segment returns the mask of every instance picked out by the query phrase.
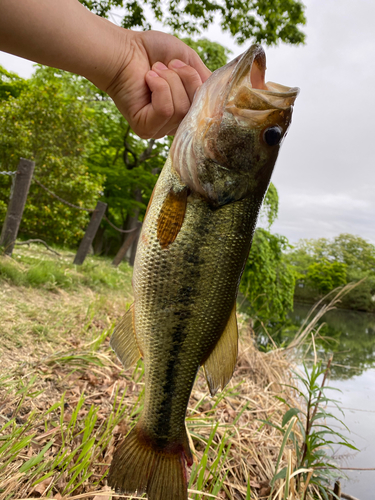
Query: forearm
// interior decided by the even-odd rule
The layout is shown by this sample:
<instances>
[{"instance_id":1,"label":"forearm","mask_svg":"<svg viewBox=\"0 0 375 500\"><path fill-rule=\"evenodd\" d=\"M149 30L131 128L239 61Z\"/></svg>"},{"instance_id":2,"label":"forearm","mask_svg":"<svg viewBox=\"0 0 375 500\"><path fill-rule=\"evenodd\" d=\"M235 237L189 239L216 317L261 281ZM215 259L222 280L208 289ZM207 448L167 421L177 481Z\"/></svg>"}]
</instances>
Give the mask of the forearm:
<instances>
[{"instance_id":1,"label":"forearm","mask_svg":"<svg viewBox=\"0 0 375 500\"><path fill-rule=\"evenodd\" d=\"M115 76L117 66L116 61L127 59L120 51L126 51L126 39L129 32L90 12L76 0L0 0L0 50L43 64L55 67L85 76L104 91Z\"/></svg>"}]
</instances>

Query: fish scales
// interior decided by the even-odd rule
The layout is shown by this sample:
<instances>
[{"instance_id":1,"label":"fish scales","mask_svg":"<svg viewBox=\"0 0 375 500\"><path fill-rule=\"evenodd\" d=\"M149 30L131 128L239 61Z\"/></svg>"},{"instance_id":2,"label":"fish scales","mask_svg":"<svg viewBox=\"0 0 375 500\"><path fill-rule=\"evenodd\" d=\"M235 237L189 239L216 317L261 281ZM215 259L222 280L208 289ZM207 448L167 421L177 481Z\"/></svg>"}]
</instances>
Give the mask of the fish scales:
<instances>
[{"instance_id":1,"label":"fish scales","mask_svg":"<svg viewBox=\"0 0 375 500\"><path fill-rule=\"evenodd\" d=\"M147 210L138 246L133 275L134 303L116 327L110 342L126 369L143 356L145 369L145 386L144 407L137 423L116 450L108 475L108 484L119 493L147 493L149 500L187 500L187 479L185 463L191 465L193 461L185 425L185 417L189 399L198 369L202 365L212 396L230 380L236 362L238 337L235 306L239 283L250 248L260 207L268 186L281 143L288 129L298 89L265 82L265 54L260 46L254 45L240 57L215 72L197 92L190 110L178 129L166 163L156 185Z\"/></svg>"},{"instance_id":2,"label":"fish scales","mask_svg":"<svg viewBox=\"0 0 375 500\"><path fill-rule=\"evenodd\" d=\"M145 359L145 384L148 388L142 418L142 423L150 436L166 441L179 438L185 431L184 418L189 397L198 369L211 352L227 323L234 304L242 270L249 251L255 223L261 202L249 198L218 208L213 208L204 200L192 194L188 200L184 223L174 243L166 250L161 248L157 236L157 226L161 208L167 194L171 188L181 188L170 159L165 166L153 197L153 202L148 212L143 230L147 237L147 241L141 237L135 265L133 282L135 301L135 329L142 337L140 345Z\"/></svg>"}]
</instances>

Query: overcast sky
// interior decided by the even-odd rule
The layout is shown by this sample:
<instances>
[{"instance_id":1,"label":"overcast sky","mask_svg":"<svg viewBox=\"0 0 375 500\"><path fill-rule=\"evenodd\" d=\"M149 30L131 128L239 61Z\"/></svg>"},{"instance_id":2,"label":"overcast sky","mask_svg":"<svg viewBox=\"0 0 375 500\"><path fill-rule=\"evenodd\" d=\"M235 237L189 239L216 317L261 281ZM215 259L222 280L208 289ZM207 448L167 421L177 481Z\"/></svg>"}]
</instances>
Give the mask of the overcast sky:
<instances>
[{"instance_id":1,"label":"overcast sky","mask_svg":"<svg viewBox=\"0 0 375 500\"><path fill-rule=\"evenodd\" d=\"M294 243L300 238L330 237L346 232L359 235L375 243L375 127L373 120L375 109L375 0L307 0L306 5L307 25L305 29L307 36L306 46L292 47L283 44L276 48L266 48L268 80L301 88L301 92L296 102L292 126L282 148L272 180L278 189L280 200L279 217L272 230L286 236ZM0 52L0 65L25 77L29 77L33 70L31 63ZM204 35L230 48L234 56L242 52L247 46L237 47L228 35L221 33L219 28L213 27Z\"/></svg>"}]
</instances>

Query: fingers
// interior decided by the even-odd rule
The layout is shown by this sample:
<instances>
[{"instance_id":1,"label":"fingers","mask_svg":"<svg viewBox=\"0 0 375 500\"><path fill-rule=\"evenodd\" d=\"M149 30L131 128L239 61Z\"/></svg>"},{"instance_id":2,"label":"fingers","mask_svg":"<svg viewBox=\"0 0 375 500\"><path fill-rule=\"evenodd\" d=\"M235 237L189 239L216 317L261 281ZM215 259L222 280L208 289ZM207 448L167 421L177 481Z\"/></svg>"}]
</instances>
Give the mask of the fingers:
<instances>
[{"instance_id":1,"label":"fingers","mask_svg":"<svg viewBox=\"0 0 375 500\"><path fill-rule=\"evenodd\" d=\"M163 63L159 62L153 65L152 69L157 72L159 76L165 80L168 84L170 89L172 99L173 111L173 115L167 125L170 131L176 128L189 110L191 103L189 96L179 75L174 71L167 68ZM200 81L199 75L198 77Z\"/></svg>"},{"instance_id":2,"label":"fingers","mask_svg":"<svg viewBox=\"0 0 375 500\"><path fill-rule=\"evenodd\" d=\"M198 87L202 86L202 80L198 72L192 67L177 59L170 61L168 67L176 72L183 84L186 92L188 96L191 104L193 101L194 95Z\"/></svg>"},{"instance_id":3,"label":"fingers","mask_svg":"<svg viewBox=\"0 0 375 500\"><path fill-rule=\"evenodd\" d=\"M211 72L203 62L195 51L191 49L192 51L191 58L189 61L190 66L194 68L198 73L201 79L202 83L203 83L208 79L211 74Z\"/></svg>"},{"instance_id":4,"label":"fingers","mask_svg":"<svg viewBox=\"0 0 375 500\"><path fill-rule=\"evenodd\" d=\"M136 121L143 123L142 129L143 129L142 137L147 138L151 137L156 138L160 138L166 135L171 135L175 133L180 123L188 111L193 100L196 89L203 83L197 71L180 61L172 61L170 65L171 69L167 68L164 64L159 62L154 64L151 71L146 74L146 80L151 92L151 102L142 109Z\"/></svg>"},{"instance_id":5,"label":"fingers","mask_svg":"<svg viewBox=\"0 0 375 500\"><path fill-rule=\"evenodd\" d=\"M146 139L153 138L157 139L163 137L166 133L161 132L166 126L172 118L174 114L174 109L170 86L166 80L162 78L154 71L149 71L146 75L146 82L151 92L151 102L141 109L138 114L134 118L137 123L131 126L142 138Z\"/></svg>"}]
</instances>

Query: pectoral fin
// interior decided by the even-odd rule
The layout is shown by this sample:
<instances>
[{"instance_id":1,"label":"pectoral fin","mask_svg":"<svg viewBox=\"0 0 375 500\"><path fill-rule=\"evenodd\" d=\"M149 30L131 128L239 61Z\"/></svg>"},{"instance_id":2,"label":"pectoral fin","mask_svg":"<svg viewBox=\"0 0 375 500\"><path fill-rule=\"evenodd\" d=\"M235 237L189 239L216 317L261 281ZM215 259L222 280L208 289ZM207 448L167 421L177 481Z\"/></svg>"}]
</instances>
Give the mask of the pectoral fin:
<instances>
[{"instance_id":1,"label":"pectoral fin","mask_svg":"<svg viewBox=\"0 0 375 500\"><path fill-rule=\"evenodd\" d=\"M219 389L223 389L232 377L237 359L238 349L238 332L236 314L236 306L235 304L225 329L211 354L210 355L203 365L205 375L209 388L211 396L215 395Z\"/></svg>"},{"instance_id":2,"label":"pectoral fin","mask_svg":"<svg viewBox=\"0 0 375 500\"><path fill-rule=\"evenodd\" d=\"M162 206L157 225L157 237L163 249L167 248L170 244L174 242L182 226L184 219L186 210L188 193L188 189L185 188L178 192L171 189L167 195Z\"/></svg>"},{"instance_id":3,"label":"pectoral fin","mask_svg":"<svg viewBox=\"0 0 375 500\"><path fill-rule=\"evenodd\" d=\"M110 340L110 345L126 369L132 366L141 356L136 340L134 325L134 304L132 304L130 308L120 320L115 329Z\"/></svg>"}]
</instances>

